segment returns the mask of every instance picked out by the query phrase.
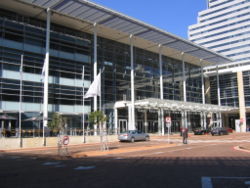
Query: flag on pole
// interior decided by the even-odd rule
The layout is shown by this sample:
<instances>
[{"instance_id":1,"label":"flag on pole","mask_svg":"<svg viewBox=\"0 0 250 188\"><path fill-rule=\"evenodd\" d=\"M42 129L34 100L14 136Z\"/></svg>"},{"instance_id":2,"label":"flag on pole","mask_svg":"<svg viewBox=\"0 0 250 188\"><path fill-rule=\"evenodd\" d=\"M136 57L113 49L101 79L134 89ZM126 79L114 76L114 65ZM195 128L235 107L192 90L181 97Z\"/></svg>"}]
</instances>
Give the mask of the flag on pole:
<instances>
[{"instance_id":1,"label":"flag on pole","mask_svg":"<svg viewBox=\"0 0 250 188\"><path fill-rule=\"evenodd\" d=\"M44 80L45 74L45 68L46 62L44 62L44 63L41 76L41 81Z\"/></svg>"},{"instance_id":2,"label":"flag on pole","mask_svg":"<svg viewBox=\"0 0 250 188\"><path fill-rule=\"evenodd\" d=\"M84 98L88 98L98 96L100 96L101 93L100 88L101 73L99 73L90 86L85 96L84 97Z\"/></svg>"},{"instance_id":3,"label":"flag on pole","mask_svg":"<svg viewBox=\"0 0 250 188\"><path fill-rule=\"evenodd\" d=\"M23 60L21 60L20 70L19 70L22 75L23 72Z\"/></svg>"}]
</instances>

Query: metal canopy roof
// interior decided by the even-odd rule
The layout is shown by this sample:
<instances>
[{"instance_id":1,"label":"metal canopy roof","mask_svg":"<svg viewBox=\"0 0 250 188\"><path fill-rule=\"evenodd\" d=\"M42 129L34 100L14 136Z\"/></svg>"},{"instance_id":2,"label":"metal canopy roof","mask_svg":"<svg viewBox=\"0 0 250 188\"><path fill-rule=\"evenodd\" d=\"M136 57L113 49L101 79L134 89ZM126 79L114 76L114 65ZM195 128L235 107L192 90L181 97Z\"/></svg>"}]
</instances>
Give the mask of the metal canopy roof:
<instances>
[{"instance_id":1,"label":"metal canopy roof","mask_svg":"<svg viewBox=\"0 0 250 188\"><path fill-rule=\"evenodd\" d=\"M225 106L221 106L209 104L204 104L191 102L187 102L170 100L163 100L155 98L149 98L147 99L139 100L135 101L135 108L140 109L161 109L173 111L181 111L200 112L227 112L232 110L235 108ZM118 101L115 106L116 108L120 108L131 105L131 102L129 101Z\"/></svg>"},{"instance_id":2,"label":"metal canopy roof","mask_svg":"<svg viewBox=\"0 0 250 188\"><path fill-rule=\"evenodd\" d=\"M127 38L131 34L136 38L135 47L138 42L138 46L157 52L158 48L158 45L161 45L163 49L161 53L180 59L180 55L183 51L185 54L185 60L187 60L191 63L198 64L199 60L202 59L204 63L204 65L219 64L231 62L232 60L226 57L211 51L195 44L191 42L159 29L135 19L122 14L112 10L88 1L84 0L14 0L17 2L27 3L27 4L44 8L48 8L50 7L53 12L68 16L77 19L81 20L90 24L96 24L105 29L99 33L109 37L115 36L119 34L119 39L124 42L123 38ZM117 31L116 35L111 31ZM164 53L164 49L169 52ZM146 47L145 41L148 42Z\"/></svg>"}]
</instances>

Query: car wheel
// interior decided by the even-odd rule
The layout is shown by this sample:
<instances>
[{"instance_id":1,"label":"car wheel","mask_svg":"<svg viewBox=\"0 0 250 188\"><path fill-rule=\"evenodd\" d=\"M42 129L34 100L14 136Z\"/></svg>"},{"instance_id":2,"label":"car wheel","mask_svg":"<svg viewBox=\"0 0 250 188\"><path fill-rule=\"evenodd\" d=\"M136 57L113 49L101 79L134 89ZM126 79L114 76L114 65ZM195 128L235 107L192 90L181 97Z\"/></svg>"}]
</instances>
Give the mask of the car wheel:
<instances>
[{"instance_id":1,"label":"car wheel","mask_svg":"<svg viewBox=\"0 0 250 188\"><path fill-rule=\"evenodd\" d=\"M133 143L135 140L133 136L130 141Z\"/></svg>"},{"instance_id":2,"label":"car wheel","mask_svg":"<svg viewBox=\"0 0 250 188\"><path fill-rule=\"evenodd\" d=\"M145 140L148 141L149 141L150 137L149 139L149 136L146 136Z\"/></svg>"}]
</instances>

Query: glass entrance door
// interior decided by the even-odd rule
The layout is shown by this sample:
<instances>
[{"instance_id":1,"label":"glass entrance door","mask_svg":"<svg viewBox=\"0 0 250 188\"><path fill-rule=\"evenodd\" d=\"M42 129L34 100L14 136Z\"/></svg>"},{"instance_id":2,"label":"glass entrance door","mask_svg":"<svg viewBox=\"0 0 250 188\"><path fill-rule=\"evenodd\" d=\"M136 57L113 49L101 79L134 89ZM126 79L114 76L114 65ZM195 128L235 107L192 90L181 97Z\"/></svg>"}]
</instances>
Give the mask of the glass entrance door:
<instances>
[{"instance_id":1,"label":"glass entrance door","mask_svg":"<svg viewBox=\"0 0 250 188\"><path fill-rule=\"evenodd\" d=\"M118 127L119 125L118 129L118 133L120 133L124 132L128 130L127 120L125 119L119 119L118 123L119 121Z\"/></svg>"},{"instance_id":2,"label":"glass entrance door","mask_svg":"<svg viewBox=\"0 0 250 188\"><path fill-rule=\"evenodd\" d=\"M144 132L144 130L143 121L137 121L137 125L136 129L139 131Z\"/></svg>"}]
</instances>

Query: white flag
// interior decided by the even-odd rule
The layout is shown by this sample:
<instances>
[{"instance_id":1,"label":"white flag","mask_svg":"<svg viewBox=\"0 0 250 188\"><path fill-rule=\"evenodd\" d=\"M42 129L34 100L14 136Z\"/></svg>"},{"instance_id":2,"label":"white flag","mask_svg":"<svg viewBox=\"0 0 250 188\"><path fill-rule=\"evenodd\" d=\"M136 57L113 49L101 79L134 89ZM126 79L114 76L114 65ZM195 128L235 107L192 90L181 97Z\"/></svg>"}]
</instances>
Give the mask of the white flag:
<instances>
[{"instance_id":1,"label":"white flag","mask_svg":"<svg viewBox=\"0 0 250 188\"><path fill-rule=\"evenodd\" d=\"M85 96L84 97L84 98L88 98L98 96L100 96L101 92L100 89L101 73L99 73L90 86Z\"/></svg>"},{"instance_id":2,"label":"white flag","mask_svg":"<svg viewBox=\"0 0 250 188\"><path fill-rule=\"evenodd\" d=\"M45 75L45 67L46 63L44 61L44 63L41 76L41 80L43 80Z\"/></svg>"}]
</instances>

